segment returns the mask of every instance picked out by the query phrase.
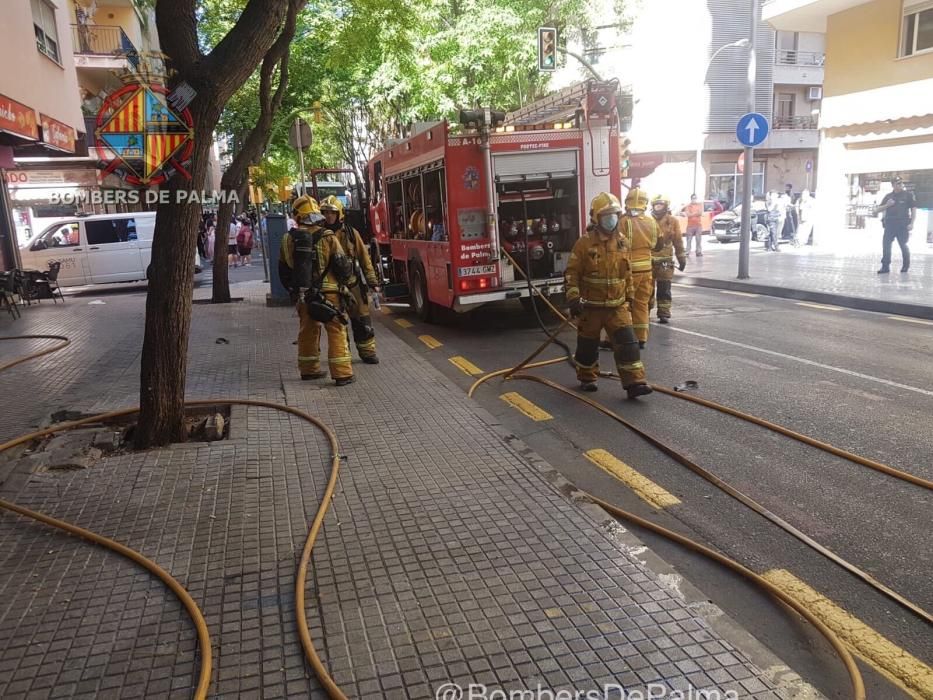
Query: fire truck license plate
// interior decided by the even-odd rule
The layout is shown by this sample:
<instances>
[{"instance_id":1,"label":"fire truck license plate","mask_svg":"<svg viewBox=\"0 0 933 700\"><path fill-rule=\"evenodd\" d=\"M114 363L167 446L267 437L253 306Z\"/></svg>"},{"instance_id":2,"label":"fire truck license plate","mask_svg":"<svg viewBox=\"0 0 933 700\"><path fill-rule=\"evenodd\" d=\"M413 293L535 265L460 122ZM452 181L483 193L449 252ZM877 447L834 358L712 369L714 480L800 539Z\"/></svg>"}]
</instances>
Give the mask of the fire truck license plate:
<instances>
[{"instance_id":1,"label":"fire truck license plate","mask_svg":"<svg viewBox=\"0 0 933 700\"><path fill-rule=\"evenodd\" d=\"M495 265L489 265L485 266L480 266L460 267L458 273L460 277L476 276L489 274L493 274L497 271Z\"/></svg>"}]
</instances>

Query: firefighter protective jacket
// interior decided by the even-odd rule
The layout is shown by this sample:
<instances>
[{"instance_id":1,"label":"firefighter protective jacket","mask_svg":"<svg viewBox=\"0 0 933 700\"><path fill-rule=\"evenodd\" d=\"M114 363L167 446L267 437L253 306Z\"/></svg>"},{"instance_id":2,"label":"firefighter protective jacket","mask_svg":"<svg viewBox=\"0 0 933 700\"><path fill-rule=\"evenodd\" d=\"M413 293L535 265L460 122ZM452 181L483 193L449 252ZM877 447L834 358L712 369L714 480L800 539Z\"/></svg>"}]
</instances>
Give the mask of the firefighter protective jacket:
<instances>
[{"instance_id":1,"label":"firefighter protective jacket","mask_svg":"<svg viewBox=\"0 0 933 700\"><path fill-rule=\"evenodd\" d=\"M278 270L283 286L290 290L297 290L301 288L314 288L323 293L339 293L341 284L346 284L346 278L341 279L341 271L346 266L337 264L339 258L345 258L343 250L335 234L323 227L297 227L286 233L281 242Z\"/></svg>"},{"instance_id":2,"label":"firefighter protective jacket","mask_svg":"<svg viewBox=\"0 0 933 700\"><path fill-rule=\"evenodd\" d=\"M657 225L652 217L645 215L632 216L627 214L621 218L619 228L625 238L630 251L631 268L633 272L650 272L652 268L652 252L658 242L658 229Z\"/></svg>"},{"instance_id":3,"label":"firefighter protective jacket","mask_svg":"<svg viewBox=\"0 0 933 700\"><path fill-rule=\"evenodd\" d=\"M591 225L587 230L587 234L578 240L572 249L565 274L565 282L567 301L580 298L585 307L601 307L608 308L619 307L634 296L634 288L628 248L624 239L617 231L605 241L601 240L600 235Z\"/></svg>"},{"instance_id":4,"label":"firefighter protective jacket","mask_svg":"<svg viewBox=\"0 0 933 700\"><path fill-rule=\"evenodd\" d=\"M657 263L672 262L675 254L678 262L682 264L685 260L685 254L682 235L678 219L668 212L662 217L656 220L659 231L659 239L657 248L652 251L652 260Z\"/></svg>"},{"instance_id":5,"label":"firefighter protective jacket","mask_svg":"<svg viewBox=\"0 0 933 700\"><path fill-rule=\"evenodd\" d=\"M342 222L336 232L339 242L345 254L359 263L367 284L371 288L377 286L379 281L367 248L359 232L348 224ZM347 283L347 287L354 287L358 282L355 272Z\"/></svg>"}]
</instances>

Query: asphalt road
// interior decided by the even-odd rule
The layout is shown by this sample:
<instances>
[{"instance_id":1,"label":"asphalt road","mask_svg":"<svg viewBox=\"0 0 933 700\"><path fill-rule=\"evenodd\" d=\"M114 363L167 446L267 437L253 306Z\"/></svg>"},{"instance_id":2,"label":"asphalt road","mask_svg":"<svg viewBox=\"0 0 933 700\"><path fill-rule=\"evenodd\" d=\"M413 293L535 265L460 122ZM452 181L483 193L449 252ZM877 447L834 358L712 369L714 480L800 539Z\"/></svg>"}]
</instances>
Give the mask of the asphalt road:
<instances>
[{"instance_id":1,"label":"asphalt road","mask_svg":"<svg viewBox=\"0 0 933 700\"><path fill-rule=\"evenodd\" d=\"M767 419L864 456L933 480L933 325L845 309L820 308L787 300L676 286L673 325L653 325L645 358L651 383L672 386L690 378L700 382L696 394ZM933 666L933 637L930 626L593 409L533 382L492 380L477 391L476 399L580 488L713 546L758 572L785 569L923 663ZM619 384L604 379L594 397L666 442L927 611L933 610L933 496L930 492L703 407L658 394L633 402L625 401ZM712 600L750 630L811 683L830 697L850 697L846 675L828 647L806 626L732 575L648 533L638 532L642 539ZM396 332L466 390L473 380L448 361L461 355L486 372L515 365L544 340L536 321L513 302L492 305L439 326L423 324L403 307L382 316L378 333ZM603 448L678 497L682 503L657 511L582 455L586 450ZM514 390L554 417L535 423L499 398ZM863 665L869 697L907 697L868 666ZM573 389L577 385L570 366L559 365L535 371ZM428 334L443 345L431 350L418 336ZM613 369L610 352L602 352L603 369ZM559 357L560 348L550 347L541 357ZM392 321L401 317L415 325L405 329ZM572 348L573 334L561 335Z\"/></svg>"}]
</instances>

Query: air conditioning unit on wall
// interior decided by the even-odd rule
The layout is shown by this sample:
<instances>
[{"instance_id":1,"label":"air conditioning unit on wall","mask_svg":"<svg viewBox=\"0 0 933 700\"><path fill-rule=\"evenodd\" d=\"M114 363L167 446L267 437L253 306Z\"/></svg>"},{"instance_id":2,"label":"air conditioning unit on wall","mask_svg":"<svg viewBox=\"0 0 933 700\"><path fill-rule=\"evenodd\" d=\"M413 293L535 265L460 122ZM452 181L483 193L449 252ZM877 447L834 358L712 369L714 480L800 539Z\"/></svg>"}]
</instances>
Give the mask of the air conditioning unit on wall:
<instances>
[{"instance_id":1,"label":"air conditioning unit on wall","mask_svg":"<svg viewBox=\"0 0 933 700\"><path fill-rule=\"evenodd\" d=\"M811 86L808 90L808 100L812 101L822 100L822 86Z\"/></svg>"}]
</instances>

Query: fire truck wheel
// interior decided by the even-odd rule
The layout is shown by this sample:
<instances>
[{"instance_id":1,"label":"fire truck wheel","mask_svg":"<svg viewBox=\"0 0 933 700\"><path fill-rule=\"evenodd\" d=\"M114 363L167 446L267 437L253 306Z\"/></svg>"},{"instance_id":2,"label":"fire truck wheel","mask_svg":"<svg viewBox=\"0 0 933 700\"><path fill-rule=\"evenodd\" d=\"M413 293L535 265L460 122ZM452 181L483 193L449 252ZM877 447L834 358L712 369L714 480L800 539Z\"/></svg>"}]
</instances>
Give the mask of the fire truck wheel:
<instances>
[{"instance_id":1,"label":"fire truck wheel","mask_svg":"<svg viewBox=\"0 0 933 700\"><path fill-rule=\"evenodd\" d=\"M432 320L433 312L433 304L429 301L425 274L422 266L419 262L412 266L410 284L410 302L412 309L415 313L422 321L429 322Z\"/></svg>"}]
</instances>

